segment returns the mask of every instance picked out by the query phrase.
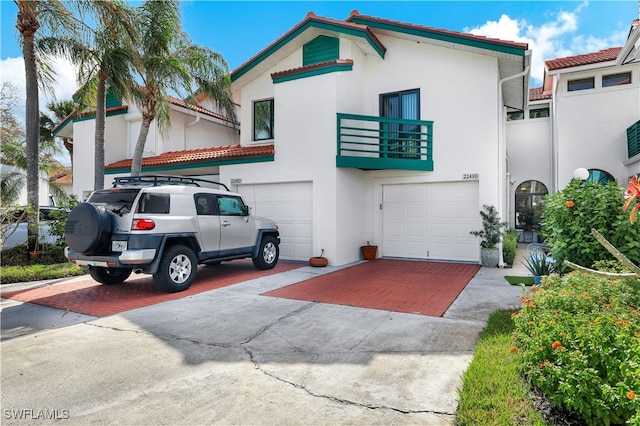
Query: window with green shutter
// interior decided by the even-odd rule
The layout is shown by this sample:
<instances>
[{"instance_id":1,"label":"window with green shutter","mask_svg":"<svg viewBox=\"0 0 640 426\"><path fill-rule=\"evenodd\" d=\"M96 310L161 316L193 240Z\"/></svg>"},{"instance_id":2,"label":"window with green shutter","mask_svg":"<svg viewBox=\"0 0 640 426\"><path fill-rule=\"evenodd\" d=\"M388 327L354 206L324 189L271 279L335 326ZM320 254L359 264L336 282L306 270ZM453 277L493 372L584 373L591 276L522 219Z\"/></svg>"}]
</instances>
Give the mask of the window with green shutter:
<instances>
[{"instance_id":1,"label":"window with green shutter","mask_svg":"<svg viewBox=\"0 0 640 426\"><path fill-rule=\"evenodd\" d=\"M628 158L631 158L639 154L640 154L640 120L627 129L628 154Z\"/></svg>"},{"instance_id":2,"label":"window with green shutter","mask_svg":"<svg viewBox=\"0 0 640 426\"><path fill-rule=\"evenodd\" d=\"M339 59L339 40L338 38L321 35L303 46L303 66L311 65L329 61Z\"/></svg>"}]
</instances>

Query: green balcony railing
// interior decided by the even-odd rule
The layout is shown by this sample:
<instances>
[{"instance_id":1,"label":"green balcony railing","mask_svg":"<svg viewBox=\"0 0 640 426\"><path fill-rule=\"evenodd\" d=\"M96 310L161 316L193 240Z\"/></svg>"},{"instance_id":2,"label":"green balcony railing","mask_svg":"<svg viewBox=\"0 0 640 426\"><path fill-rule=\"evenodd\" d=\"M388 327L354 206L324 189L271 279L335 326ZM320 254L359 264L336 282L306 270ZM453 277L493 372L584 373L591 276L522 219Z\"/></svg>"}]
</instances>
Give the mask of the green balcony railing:
<instances>
[{"instance_id":1,"label":"green balcony railing","mask_svg":"<svg viewBox=\"0 0 640 426\"><path fill-rule=\"evenodd\" d=\"M367 170L378 170L387 169L433 171L432 147L433 121L399 119L371 116L337 113L337 149L336 166L356 168Z\"/></svg>"}]
</instances>

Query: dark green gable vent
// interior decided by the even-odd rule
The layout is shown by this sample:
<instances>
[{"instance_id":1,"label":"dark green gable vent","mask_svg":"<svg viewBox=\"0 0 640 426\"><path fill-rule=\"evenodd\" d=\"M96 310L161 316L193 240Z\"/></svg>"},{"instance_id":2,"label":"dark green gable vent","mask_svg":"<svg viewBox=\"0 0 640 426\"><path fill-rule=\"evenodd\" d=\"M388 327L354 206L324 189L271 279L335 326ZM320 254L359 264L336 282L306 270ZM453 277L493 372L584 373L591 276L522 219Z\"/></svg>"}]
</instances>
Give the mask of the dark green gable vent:
<instances>
[{"instance_id":1,"label":"dark green gable vent","mask_svg":"<svg viewBox=\"0 0 640 426\"><path fill-rule=\"evenodd\" d=\"M635 156L640 154L640 120L627 129L628 154L628 157L631 158Z\"/></svg>"},{"instance_id":2,"label":"dark green gable vent","mask_svg":"<svg viewBox=\"0 0 640 426\"><path fill-rule=\"evenodd\" d=\"M339 39L332 37L320 35L313 40L303 46L303 66L311 65L329 61L339 59Z\"/></svg>"},{"instance_id":3,"label":"dark green gable vent","mask_svg":"<svg viewBox=\"0 0 640 426\"><path fill-rule=\"evenodd\" d=\"M106 108L111 108L115 107L122 106L121 100L109 89L106 95Z\"/></svg>"}]
</instances>

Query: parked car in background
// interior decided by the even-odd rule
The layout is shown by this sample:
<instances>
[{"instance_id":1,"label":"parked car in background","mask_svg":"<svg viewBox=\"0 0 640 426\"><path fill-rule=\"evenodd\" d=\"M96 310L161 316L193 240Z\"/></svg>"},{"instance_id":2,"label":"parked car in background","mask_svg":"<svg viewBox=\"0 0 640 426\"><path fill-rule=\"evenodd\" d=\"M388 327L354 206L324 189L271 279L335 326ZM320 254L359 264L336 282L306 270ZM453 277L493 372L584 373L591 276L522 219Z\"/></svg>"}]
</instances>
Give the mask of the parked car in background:
<instances>
[{"instance_id":1,"label":"parked car in background","mask_svg":"<svg viewBox=\"0 0 640 426\"><path fill-rule=\"evenodd\" d=\"M57 238L55 235L51 235L51 222L56 220L55 216L52 212L64 212L63 208L51 206L39 206L40 217L39 242L42 243L55 244ZM14 232L10 234L2 246L3 250L27 243L27 227L26 216L18 224ZM14 217L21 217L23 210L16 209ZM4 231L6 227L12 227L16 225L7 223L3 223L2 226Z\"/></svg>"}]
</instances>

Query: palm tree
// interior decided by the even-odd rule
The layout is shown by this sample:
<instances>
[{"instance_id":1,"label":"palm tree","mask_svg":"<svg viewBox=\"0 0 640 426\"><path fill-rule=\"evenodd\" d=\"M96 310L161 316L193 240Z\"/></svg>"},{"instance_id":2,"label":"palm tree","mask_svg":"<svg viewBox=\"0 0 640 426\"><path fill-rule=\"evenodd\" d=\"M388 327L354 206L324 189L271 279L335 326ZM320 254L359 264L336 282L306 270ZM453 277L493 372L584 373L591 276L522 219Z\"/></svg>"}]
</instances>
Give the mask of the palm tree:
<instances>
[{"instance_id":1,"label":"palm tree","mask_svg":"<svg viewBox=\"0 0 640 426\"><path fill-rule=\"evenodd\" d=\"M77 109L77 104L72 100L63 100L61 101L51 101L46 105L49 110L53 113L53 117L49 117L50 121L55 121L56 124L63 120L71 114ZM73 166L73 143L67 138L63 137L62 139L63 145L68 152L71 162Z\"/></svg>"},{"instance_id":2,"label":"palm tree","mask_svg":"<svg viewBox=\"0 0 640 426\"><path fill-rule=\"evenodd\" d=\"M95 149L94 178L94 189L102 189L104 185L104 153L106 110L106 94L108 89L121 99L127 97L128 90L133 84L134 79L132 75L133 63L132 53L136 35L132 19L133 11L120 0L82 2L81 14L88 15L96 22L96 26L91 32L90 41L86 42L76 38L61 38L53 37L43 40L38 47L49 54L63 55L78 67L78 81L80 88L76 94L82 109L86 108L95 109L96 116L94 142Z\"/></svg>"},{"instance_id":3,"label":"palm tree","mask_svg":"<svg viewBox=\"0 0 640 426\"><path fill-rule=\"evenodd\" d=\"M66 9L61 1L55 0L49 1L15 0L18 10L16 27L20 34L25 66L25 76L26 98L25 116L27 183L27 202L34 214L29 214L28 221L28 247L30 251L36 246L38 237L39 177L38 157L39 151L39 82L44 85L46 74L51 73L51 69L44 60L40 61L35 50L36 36L42 25L49 34L54 34L60 31L75 31L76 25L70 12Z\"/></svg>"},{"instance_id":4,"label":"palm tree","mask_svg":"<svg viewBox=\"0 0 640 426\"><path fill-rule=\"evenodd\" d=\"M166 130L170 124L167 96L170 92L184 95L188 102L195 102L195 90L208 95L231 120L235 121L235 107L231 94L231 83L227 65L222 56L213 50L193 44L181 28L180 2L176 0L159 1L147 0L137 10L138 35L139 34L137 65L142 84L137 86L132 91L133 99L139 108L143 117L140 132L135 147L131 170L131 174L135 176L140 174L144 148L151 123L157 117L160 130Z\"/></svg>"}]
</instances>

